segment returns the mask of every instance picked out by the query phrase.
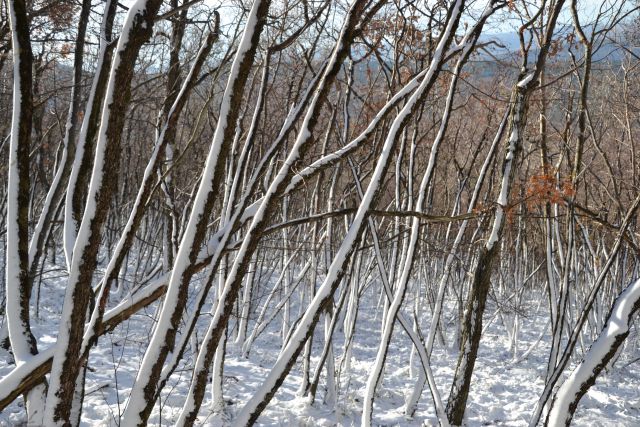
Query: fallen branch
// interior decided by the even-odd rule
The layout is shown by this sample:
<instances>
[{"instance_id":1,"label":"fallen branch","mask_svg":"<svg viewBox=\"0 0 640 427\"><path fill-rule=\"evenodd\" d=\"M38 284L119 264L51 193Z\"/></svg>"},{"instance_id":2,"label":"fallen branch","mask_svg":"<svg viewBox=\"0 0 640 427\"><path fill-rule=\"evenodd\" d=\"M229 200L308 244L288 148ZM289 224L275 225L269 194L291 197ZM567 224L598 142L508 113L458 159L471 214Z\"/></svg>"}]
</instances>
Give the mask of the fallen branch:
<instances>
[{"instance_id":1,"label":"fallen branch","mask_svg":"<svg viewBox=\"0 0 640 427\"><path fill-rule=\"evenodd\" d=\"M28 392L31 388L40 383L51 368L55 345L53 345L34 356L28 361L17 366L0 380L0 412L18 397ZM168 276L164 275L154 283L148 286L138 293L105 313L103 324L96 335L100 336L113 330L116 326L130 318L134 314L143 308L148 306L156 301L166 293Z\"/></svg>"}]
</instances>

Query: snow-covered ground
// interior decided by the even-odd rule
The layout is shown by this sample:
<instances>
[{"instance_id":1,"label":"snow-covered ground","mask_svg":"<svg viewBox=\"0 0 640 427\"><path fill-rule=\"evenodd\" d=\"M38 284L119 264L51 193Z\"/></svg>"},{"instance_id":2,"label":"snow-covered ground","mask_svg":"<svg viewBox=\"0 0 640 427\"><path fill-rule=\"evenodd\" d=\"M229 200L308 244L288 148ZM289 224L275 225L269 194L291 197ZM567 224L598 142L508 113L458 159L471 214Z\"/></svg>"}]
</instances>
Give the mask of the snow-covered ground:
<instances>
[{"instance_id":1,"label":"snow-covered ground","mask_svg":"<svg viewBox=\"0 0 640 427\"><path fill-rule=\"evenodd\" d=\"M483 336L466 414L466 426L525 426L542 389L548 349L548 330L539 345L524 359L514 363L507 332L499 317L494 317ZM359 425L365 384L375 356L380 336L380 313L376 313L376 296L366 294L361 301L350 373L340 375L338 403L333 408L323 404L324 383L322 378L315 404L309 405L306 399L296 396L301 379L299 364L291 373L257 423L266 426L344 426ZM115 426L124 406L141 361L157 308L153 306L130 319L113 332L103 337L91 354L82 423L88 426ZM632 362L635 330L633 330L626 349L612 371L604 375L582 400L574 420L575 426L636 426L640 424L640 362ZM403 406L415 380L411 378L410 360L411 344L405 333L396 326L390 347L382 382L378 389L374 405L373 424L383 426L406 426L437 425L430 393L425 388L415 418L407 419L403 414ZM280 349L280 322L278 317L255 342L248 360L241 358L230 338L225 366L225 400L227 404L227 417L231 418L267 375ZM176 370L152 416L150 425L171 425L178 413L189 385L191 359L190 355ZM62 293L53 279L43 282L42 298L46 300L34 327L41 348L54 344L62 298ZM455 351L436 346L432 358L433 371L443 399L447 398L456 360ZM536 341L547 322L542 313L538 317L522 319L518 350L520 356ZM21 425L24 413L21 397L0 414L0 426ZM319 326L313 342L312 374L323 343L323 327ZM205 401L200 420L206 426L224 425L225 419L207 414L209 406ZM340 326L334 338L336 366L340 367L344 338ZM0 378L13 368L6 363L6 355L2 355L0 363ZM486 321L492 318L496 308L489 303ZM424 320L430 318L425 311Z\"/></svg>"}]
</instances>

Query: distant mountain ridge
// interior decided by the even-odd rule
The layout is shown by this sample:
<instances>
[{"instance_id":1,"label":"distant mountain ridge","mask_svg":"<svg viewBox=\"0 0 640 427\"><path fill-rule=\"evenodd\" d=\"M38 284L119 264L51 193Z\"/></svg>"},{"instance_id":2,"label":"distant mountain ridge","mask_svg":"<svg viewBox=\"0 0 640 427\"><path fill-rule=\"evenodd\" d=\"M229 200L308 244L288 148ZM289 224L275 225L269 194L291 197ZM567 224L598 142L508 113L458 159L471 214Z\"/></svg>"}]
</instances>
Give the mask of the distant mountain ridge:
<instances>
[{"instance_id":1,"label":"distant mountain ridge","mask_svg":"<svg viewBox=\"0 0 640 427\"><path fill-rule=\"evenodd\" d=\"M595 46L593 58L595 62L610 60L614 62L619 62L627 56L629 51L636 55L640 56L640 46L635 46L625 40L624 35L612 33L600 46ZM481 35L479 42L481 43L494 42L502 46L492 45L488 48L492 55L500 59L507 59L520 52L520 42L517 32L509 32ZM559 59L569 59L569 43L566 37L572 33L572 28L568 28L555 37L562 42L560 48L554 56ZM576 58L581 58L583 53L583 49L577 42L577 35L572 50ZM529 53L532 58L537 52L537 47L534 41ZM486 59L492 56L485 52L479 54Z\"/></svg>"}]
</instances>

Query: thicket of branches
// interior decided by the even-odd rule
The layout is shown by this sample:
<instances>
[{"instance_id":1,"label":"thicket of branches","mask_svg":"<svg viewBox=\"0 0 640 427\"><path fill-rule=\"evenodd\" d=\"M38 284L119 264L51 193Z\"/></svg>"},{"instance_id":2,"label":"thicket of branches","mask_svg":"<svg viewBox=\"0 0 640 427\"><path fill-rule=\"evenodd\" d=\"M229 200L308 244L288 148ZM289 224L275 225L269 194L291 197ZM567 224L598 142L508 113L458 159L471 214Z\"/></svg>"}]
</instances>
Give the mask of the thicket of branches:
<instances>
[{"instance_id":1,"label":"thicket of branches","mask_svg":"<svg viewBox=\"0 0 640 427\"><path fill-rule=\"evenodd\" d=\"M637 211L640 199L638 16L634 2L608 0L595 5L577 0L504 0L416 2L373 0L216 1L162 0L111 1L5 0L0 2L0 235L2 242L2 346L12 370L0 382L0 409L23 398L28 425L78 425L81 419L89 359L105 335L143 312L154 324L119 425L144 425L158 417L156 407L177 368L188 371L190 387L175 425L193 425L208 398L214 413L225 412L223 373L227 354L248 358L266 327L281 329L281 351L270 373L230 420L235 425L253 425L292 370L302 376L299 393L313 403L323 381L324 403L332 406L348 376L363 297L378 299L380 343L364 390L362 425L371 425L373 406L394 331L409 336L417 372L404 412L413 417L419 399L431 399L441 425L462 424L485 321L499 317L508 334L515 363L531 352L518 343L523 316L546 316L550 340L544 390L531 414L531 425L569 425L583 395L620 356L639 307ZM458 357L452 384L436 384L429 363L435 346L456 348ZM56 345L39 343L32 325L58 318ZM489 35L507 28L519 46L507 46ZM345 342L335 340L336 329L344 331ZM63 307L46 306L58 297ZM322 340L317 355L312 340Z\"/></svg>"}]
</instances>

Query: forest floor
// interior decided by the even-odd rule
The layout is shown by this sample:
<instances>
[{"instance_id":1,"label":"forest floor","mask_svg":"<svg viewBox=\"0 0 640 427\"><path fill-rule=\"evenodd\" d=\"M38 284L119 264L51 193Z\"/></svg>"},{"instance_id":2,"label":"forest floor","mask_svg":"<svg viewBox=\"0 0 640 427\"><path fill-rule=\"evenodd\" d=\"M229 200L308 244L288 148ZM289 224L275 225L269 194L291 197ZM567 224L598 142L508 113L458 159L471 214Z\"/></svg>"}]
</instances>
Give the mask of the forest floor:
<instances>
[{"instance_id":1,"label":"forest floor","mask_svg":"<svg viewBox=\"0 0 640 427\"><path fill-rule=\"evenodd\" d=\"M507 332L499 316L494 316L495 304L489 303L485 323L490 322L483 336L474 375L465 421L468 426L526 426L533 408L542 389L549 344L548 326L542 308L538 316L521 319L517 353L521 355L539 339L543 327L547 330L538 345L522 360L514 361ZM350 374L340 374L340 389L336 404L332 407L323 403L325 392L323 376L314 405L297 396L301 375L300 364L294 369L258 421L259 426L359 426L365 384L376 353L380 335L380 321L376 306L377 298L365 294L359 312ZM155 306L135 316L101 339L90 359L82 424L89 426L116 426L143 355L143 351L150 335ZM626 348L612 370L601 378L582 400L574 420L575 426L640 426L640 361L633 361L637 352L635 327ZM411 344L405 332L396 326L390 347L383 381L380 385L375 399L373 424L379 426L437 426L430 393L424 389L415 417L408 420L403 414L404 403L415 381L411 376L410 362ZM281 319L277 318L255 342L249 359L241 358L230 334L224 374L227 413L223 416L201 416L202 425L220 426L230 419L261 383L275 360L281 345ZM153 414L150 425L171 425L177 416L188 388L192 359L188 358L177 369ZM41 348L55 344L63 291L49 279L42 289L42 308L33 326ZM449 347L436 346L432 356L432 367L442 397L446 402L457 356ZM0 426L21 425L24 412L21 397L0 414ZM334 338L336 366L340 366L344 337L340 326ZM324 331L322 326L317 329L313 342L314 356L320 354ZM0 356L0 378L13 368L6 361L6 353ZM210 413L208 399L203 405L202 414ZM318 359L312 356L312 373Z\"/></svg>"}]
</instances>

